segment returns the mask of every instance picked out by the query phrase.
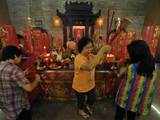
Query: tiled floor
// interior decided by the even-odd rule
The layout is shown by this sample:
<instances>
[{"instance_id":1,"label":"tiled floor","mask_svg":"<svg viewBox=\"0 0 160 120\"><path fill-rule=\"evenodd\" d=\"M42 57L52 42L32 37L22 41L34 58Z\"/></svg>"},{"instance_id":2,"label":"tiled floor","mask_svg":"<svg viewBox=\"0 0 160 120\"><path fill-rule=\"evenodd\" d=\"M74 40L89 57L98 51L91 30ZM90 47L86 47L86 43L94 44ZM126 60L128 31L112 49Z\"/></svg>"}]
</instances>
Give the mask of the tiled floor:
<instances>
[{"instance_id":1,"label":"tiled floor","mask_svg":"<svg viewBox=\"0 0 160 120\"><path fill-rule=\"evenodd\" d=\"M67 102L43 102L39 103L39 102L34 106L33 111L33 120L85 120L76 114L76 108L75 101L69 101ZM106 100L100 101L99 100L96 104L95 111L93 115L89 120L114 120L114 106L112 101L107 99ZM148 118L147 120L160 120L160 115L159 115L152 109L151 113ZM3 117L4 117L2 112L0 110L0 120L4 120ZM138 118L137 120L139 120Z\"/></svg>"},{"instance_id":2,"label":"tiled floor","mask_svg":"<svg viewBox=\"0 0 160 120\"><path fill-rule=\"evenodd\" d=\"M76 110L75 101L72 101L68 102L50 102L46 103L42 102L40 105L39 103L34 107L33 112L33 120L84 120L79 116L77 115ZM89 120L114 120L114 106L111 100L104 100L96 103L96 106L94 114ZM160 116L154 111L152 110L150 115L149 116L147 120L160 120ZM0 120L2 120L3 115L0 112Z\"/></svg>"},{"instance_id":3,"label":"tiled floor","mask_svg":"<svg viewBox=\"0 0 160 120\"><path fill-rule=\"evenodd\" d=\"M77 115L76 110L75 102L62 102L56 103L57 102L53 103L46 103L38 107L41 107L38 109L36 108L34 112L34 120L84 120L79 116ZM114 120L114 107L113 103L109 100L104 100L96 103L95 111L93 117L92 117L88 120ZM160 117L156 112L152 110L150 115L149 116L147 120L160 120Z\"/></svg>"}]
</instances>

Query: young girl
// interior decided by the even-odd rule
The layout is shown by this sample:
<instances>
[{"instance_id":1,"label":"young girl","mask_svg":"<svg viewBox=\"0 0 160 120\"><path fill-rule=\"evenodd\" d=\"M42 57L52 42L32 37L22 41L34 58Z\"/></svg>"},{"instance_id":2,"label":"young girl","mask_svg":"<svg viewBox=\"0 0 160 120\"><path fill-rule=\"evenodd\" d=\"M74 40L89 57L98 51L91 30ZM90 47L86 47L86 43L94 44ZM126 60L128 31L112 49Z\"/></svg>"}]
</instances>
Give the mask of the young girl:
<instances>
[{"instance_id":1,"label":"young girl","mask_svg":"<svg viewBox=\"0 0 160 120\"><path fill-rule=\"evenodd\" d=\"M116 109L115 120L122 120L125 118L128 120L135 120L136 115L137 113L141 115L146 115L149 113L151 106L154 90L154 78L153 80L154 63L153 58L150 51L148 46L146 42L142 40L134 40L136 41L132 41L127 47L130 59L130 61L126 68L122 68L120 73L119 76L119 77L124 74L125 74L126 78L122 80L117 94L116 101Z\"/></svg>"},{"instance_id":2,"label":"young girl","mask_svg":"<svg viewBox=\"0 0 160 120\"><path fill-rule=\"evenodd\" d=\"M75 69L73 82L72 86L73 88L76 92L78 109L78 112L82 117L87 119L92 113L91 108L93 105L96 99L95 94L95 69L96 65L100 63L106 53L111 50L110 46L105 46L101 48L99 52L95 56L91 54L93 47L93 45L91 39L84 37L78 43L78 49L79 53L75 58L74 63Z\"/></svg>"}]
</instances>

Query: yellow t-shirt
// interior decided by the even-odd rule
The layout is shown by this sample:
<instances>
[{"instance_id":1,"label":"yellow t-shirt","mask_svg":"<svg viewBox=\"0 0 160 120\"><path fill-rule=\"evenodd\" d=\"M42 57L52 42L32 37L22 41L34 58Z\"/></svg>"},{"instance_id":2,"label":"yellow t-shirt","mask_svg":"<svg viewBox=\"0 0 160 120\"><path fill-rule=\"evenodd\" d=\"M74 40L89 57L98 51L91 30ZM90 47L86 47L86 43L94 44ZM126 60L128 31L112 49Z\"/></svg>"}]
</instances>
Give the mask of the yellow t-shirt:
<instances>
[{"instance_id":1,"label":"yellow t-shirt","mask_svg":"<svg viewBox=\"0 0 160 120\"><path fill-rule=\"evenodd\" d=\"M80 68L84 63L85 65L88 60L86 57L80 54L75 57L74 66L74 76L73 81L72 88L78 92L87 92L94 88L95 86L95 69L91 70L92 71L81 70Z\"/></svg>"}]
</instances>

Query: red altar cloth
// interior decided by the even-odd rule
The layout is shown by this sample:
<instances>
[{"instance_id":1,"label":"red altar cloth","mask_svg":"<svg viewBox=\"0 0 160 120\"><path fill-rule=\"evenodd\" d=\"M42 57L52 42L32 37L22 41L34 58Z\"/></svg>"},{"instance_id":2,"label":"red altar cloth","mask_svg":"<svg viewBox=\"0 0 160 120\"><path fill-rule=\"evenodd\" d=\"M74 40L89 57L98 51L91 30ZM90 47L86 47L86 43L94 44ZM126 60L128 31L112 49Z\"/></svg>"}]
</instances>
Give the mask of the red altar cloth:
<instances>
[{"instance_id":1,"label":"red altar cloth","mask_svg":"<svg viewBox=\"0 0 160 120\"><path fill-rule=\"evenodd\" d=\"M42 80L44 81L42 85L42 90L43 88L44 93L43 97L46 99L53 100L70 100L74 98L75 98L74 92L72 88L72 84L74 73L74 71L72 70L65 70L61 69L59 70L49 70L45 71L45 73L47 77L44 79ZM102 98L109 95L114 96L116 91L115 90L115 82L114 72L110 71L106 71L100 70L102 71L97 70L96 73L96 79L95 77L96 83L96 90L98 98ZM41 73L44 74L44 72Z\"/></svg>"}]
</instances>

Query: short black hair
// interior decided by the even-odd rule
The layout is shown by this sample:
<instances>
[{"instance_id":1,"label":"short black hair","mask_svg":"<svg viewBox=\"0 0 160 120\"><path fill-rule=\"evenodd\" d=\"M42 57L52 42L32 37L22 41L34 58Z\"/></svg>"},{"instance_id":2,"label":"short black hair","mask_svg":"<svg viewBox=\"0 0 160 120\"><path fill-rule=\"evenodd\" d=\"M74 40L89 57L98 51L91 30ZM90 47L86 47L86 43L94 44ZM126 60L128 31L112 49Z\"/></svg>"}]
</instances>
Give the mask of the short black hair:
<instances>
[{"instance_id":1,"label":"short black hair","mask_svg":"<svg viewBox=\"0 0 160 120\"><path fill-rule=\"evenodd\" d=\"M9 45L7 46L2 49L2 59L3 61L11 59L14 59L16 55L18 58L22 53L20 49L18 47L11 45Z\"/></svg>"},{"instance_id":2,"label":"short black hair","mask_svg":"<svg viewBox=\"0 0 160 120\"><path fill-rule=\"evenodd\" d=\"M131 42L127 47L130 58L131 63L139 63L138 66L138 68L137 73L141 75L147 75L148 77L151 76L154 70L154 60L148 45L144 40L135 40Z\"/></svg>"},{"instance_id":3,"label":"short black hair","mask_svg":"<svg viewBox=\"0 0 160 120\"><path fill-rule=\"evenodd\" d=\"M87 44L92 43L93 46L93 42L90 38L86 37L83 37L79 40L78 45L78 52L81 53L83 49Z\"/></svg>"}]
</instances>

